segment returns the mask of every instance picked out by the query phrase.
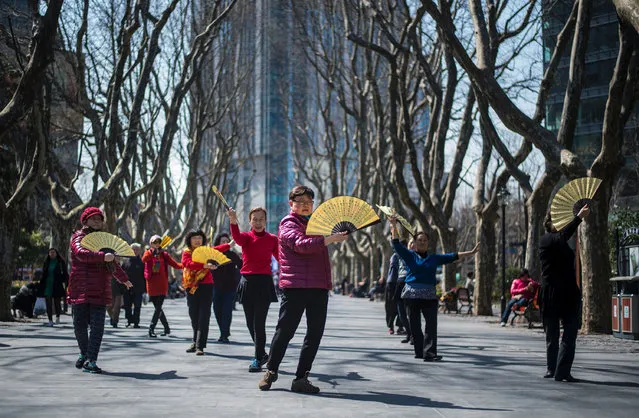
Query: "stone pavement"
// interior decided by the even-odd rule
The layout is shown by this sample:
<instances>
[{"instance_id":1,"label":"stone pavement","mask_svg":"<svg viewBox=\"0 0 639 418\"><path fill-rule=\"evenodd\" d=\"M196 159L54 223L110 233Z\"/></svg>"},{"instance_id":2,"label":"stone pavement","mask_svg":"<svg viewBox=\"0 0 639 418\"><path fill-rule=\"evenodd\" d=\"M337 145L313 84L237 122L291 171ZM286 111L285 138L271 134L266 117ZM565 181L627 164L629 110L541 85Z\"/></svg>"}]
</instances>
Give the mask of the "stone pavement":
<instances>
[{"instance_id":1,"label":"stone pavement","mask_svg":"<svg viewBox=\"0 0 639 418\"><path fill-rule=\"evenodd\" d=\"M445 357L441 363L424 363L413 358L411 347L400 343L401 337L388 335L384 323L383 304L335 296L330 299L328 326L310 379L323 390L319 395L302 395L289 392L304 329L302 325L288 350L277 381L269 392L260 392L256 386L262 374L248 373L247 368L252 356L252 347L241 309L235 312L230 346L211 342L204 357L186 353L190 330L185 300L168 300L164 305L174 333L169 337L147 338L145 329L107 329L98 364L106 371L102 376L83 373L74 368L77 351L70 316L63 316L63 325L52 328L43 327L42 323L0 324L0 417L198 416L321 416L326 417L399 416L496 417L506 416L617 417L636 417L639 404L639 342L625 342L618 351L579 336L573 375L587 382L570 384L542 379L545 362L542 331L498 326L485 320L439 315L439 352ZM272 304L267 331L269 341L273 334L278 308ZM152 311L151 304L143 308L143 323L148 323ZM219 334L213 319L210 337L214 342Z\"/></svg>"}]
</instances>

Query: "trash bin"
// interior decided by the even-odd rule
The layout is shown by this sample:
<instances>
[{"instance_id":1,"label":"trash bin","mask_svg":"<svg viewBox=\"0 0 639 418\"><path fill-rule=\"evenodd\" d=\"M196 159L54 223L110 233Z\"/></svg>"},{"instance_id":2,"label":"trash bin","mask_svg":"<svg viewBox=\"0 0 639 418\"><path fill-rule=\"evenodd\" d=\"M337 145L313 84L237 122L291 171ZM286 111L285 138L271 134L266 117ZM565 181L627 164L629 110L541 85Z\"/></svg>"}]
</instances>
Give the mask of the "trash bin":
<instances>
[{"instance_id":1,"label":"trash bin","mask_svg":"<svg viewBox=\"0 0 639 418\"><path fill-rule=\"evenodd\" d=\"M610 279L613 284L612 307L612 324L613 336L620 338L627 339L639 340L639 276L621 276Z\"/></svg>"}]
</instances>

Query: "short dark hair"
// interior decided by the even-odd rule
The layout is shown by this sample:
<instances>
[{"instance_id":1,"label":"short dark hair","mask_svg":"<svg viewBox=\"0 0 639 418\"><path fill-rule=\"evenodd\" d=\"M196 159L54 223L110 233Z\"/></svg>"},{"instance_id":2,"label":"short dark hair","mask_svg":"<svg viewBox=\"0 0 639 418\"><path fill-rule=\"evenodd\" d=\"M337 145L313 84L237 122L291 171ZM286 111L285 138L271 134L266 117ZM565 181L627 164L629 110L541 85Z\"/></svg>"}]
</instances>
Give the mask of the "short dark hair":
<instances>
[{"instance_id":1,"label":"short dark hair","mask_svg":"<svg viewBox=\"0 0 639 418\"><path fill-rule=\"evenodd\" d=\"M519 273L518 278L526 276L530 277L528 269L524 268L522 268Z\"/></svg>"},{"instance_id":2,"label":"short dark hair","mask_svg":"<svg viewBox=\"0 0 639 418\"><path fill-rule=\"evenodd\" d=\"M267 218L267 210L263 207L259 206L251 209L249 212L248 218L250 222L252 215L256 212L260 212L260 211L264 213L265 218Z\"/></svg>"},{"instance_id":3,"label":"short dark hair","mask_svg":"<svg viewBox=\"0 0 639 418\"><path fill-rule=\"evenodd\" d=\"M420 231L416 233L413 238L415 241L420 235L424 235L430 242L430 237L428 233L424 231Z\"/></svg>"},{"instance_id":4,"label":"short dark hair","mask_svg":"<svg viewBox=\"0 0 639 418\"><path fill-rule=\"evenodd\" d=\"M221 239L225 237L230 240L230 237L228 233L224 232L216 236L214 240L214 246L216 246L220 245L221 241Z\"/></svg>"},{"instance_id":5,"label":"short dark hair","mask_svg":"<svg viewBox=\"0 0 639 418\"><path fill-rule=\"evenodd\" d=\"M191 243L191 239L196 236L201 236L203 240L202 246L207 244L207 239L205 233L201 230L192 230L186 235L185 240L185 245L190 248L192 248Z\"/></svg>"},{"instance_id":6,"label":"short dark hair","mask_svg":"<svg viewBox=\"0 0 639 418\"><path fill-rule=\"evenodd\" d=\"M546 231L547 232L553 232L554 228L550 211L548 211L543 224Z\"/></svg>"},{"instance_id":7,"label":"short dark hair","mask_svg":"<svg viewBox=\"0 0 639 418\"><path fill-rule=\"evenodd\" d=\"M289 194L289 200L293 201L296 197L307 195L312 199L314 199L315 195L313 191L313 190L306 186L299 185L292 188Z\"/></svg>"},{"instance_id":8,"label":"short dark hair","mask_svg":"<svg viewBox=\"0 0 639 418\"><path fill-rule=\"evenodd\" d=\"M473 278L474 274L474 273L475 272L471 271L467 273L467 277L469 278Z\"/></svg>"}]
</instances>

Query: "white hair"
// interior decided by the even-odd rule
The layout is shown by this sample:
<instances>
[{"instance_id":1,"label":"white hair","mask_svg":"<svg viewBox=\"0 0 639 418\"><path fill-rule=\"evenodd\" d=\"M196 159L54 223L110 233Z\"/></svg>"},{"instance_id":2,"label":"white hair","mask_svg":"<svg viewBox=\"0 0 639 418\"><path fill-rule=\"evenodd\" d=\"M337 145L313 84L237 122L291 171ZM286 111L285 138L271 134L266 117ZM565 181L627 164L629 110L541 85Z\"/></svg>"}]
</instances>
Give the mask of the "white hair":
<instances>
[{"instance_id":1,"label":"white hair","mask_svg":"<svg viewBox=\"0 0 639 418\"><path fill-rule=\"evenodd\" d=\"M141 244L137 243L132 243L131 246L131 248L135 250L136 249L142 249L142 248Z\"/></svg>"}]
</instances>

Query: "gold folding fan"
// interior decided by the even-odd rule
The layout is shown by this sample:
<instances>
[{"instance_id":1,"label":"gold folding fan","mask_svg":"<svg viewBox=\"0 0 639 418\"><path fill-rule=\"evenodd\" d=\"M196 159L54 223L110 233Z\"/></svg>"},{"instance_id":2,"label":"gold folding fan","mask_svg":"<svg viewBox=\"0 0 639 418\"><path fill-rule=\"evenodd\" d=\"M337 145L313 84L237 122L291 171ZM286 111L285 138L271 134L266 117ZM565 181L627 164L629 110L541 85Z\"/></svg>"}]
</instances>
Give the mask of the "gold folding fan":
<instances>
[{"instance_id":1,"label":"gold folding fan","mask_svg":"<svg viewBox=\"0 0 639 418\"><path fill-rule=\"evenodd\" d=\"M173 242L173 239L169 236L167 235L163 237L161 242L160 247L164 249L165 248Z\"/></svg>"},{"instance_id":2,"label":"gold folding fan","mask_svg":"<svg viewBox=\"0 0 639 418\"><path fill-rule=\"evenodd\" d=\"M195 249L192 254L192 260L198 263L205 264L209 263L215 265L223 265L232 261L221 252L211 247L205 246L200 246Z\"/></svg>"},{"instance_id":3,"label":"gold folding fan","mask_svg":"<svg viewBox=\"0 0 639 418\"><path fill-rule=\"evenodd\" d=\"M353 232L378 223L381 221L379 217L370 205L364 201L355 197L345 196L339 196L330 199L320 205L313 213L307 226L306 235L320 235L327 236L341 232Z\"/></svg>"},{"instance_id":4,"label":"gold folding fan","mask_svg":"<svg viewBox=\"0 0 639 418\"><path fill-rule=\"evenodd\" d=\"M415 228L402 216L397 213L394 208L388 206L376 205L380 210L384 214L389 217L391 216L395 216L402 226L409 232L411 236L415 236Z\"/></svg>"},{"instance_id":5,"label":"gold folding fan","mask_svg":"<svg viewBox=\"0 0 639 418\"><path fill-rule=\"evenodd\" d=\"M553 224L557 230L561 230L569 223L570 223L579 212L586 204L590 204L602 181L601 179L590 177L583 177L571 181L562 187L556 194L551 204L551 216Z\"/></svg>"},{"instance_id":6,"label":"gold folding fan","mask_svg":"<svg viewBox=\"0 0 639 418\"><path fill-rule=\"evenodd\" d=\"M93 232L88 234L81 240L80 245L84 248L91 251L98 252L111 253L121 257L134 257L135 254L130 246L122 239L109 233L99 231L101 232Z\"/></svg>"},{"instance_id":7,"label":"gold folding fan","mask_svg":"<svg viewBox=\"0 0 639 418\"><path fill-rule=\"evenodd\" d=\"M212 187L212 190L214 193L221 201L227 210L231 209L230 208L230 206L219 190L214 184Z\"/></svg>"}]
</instances>

